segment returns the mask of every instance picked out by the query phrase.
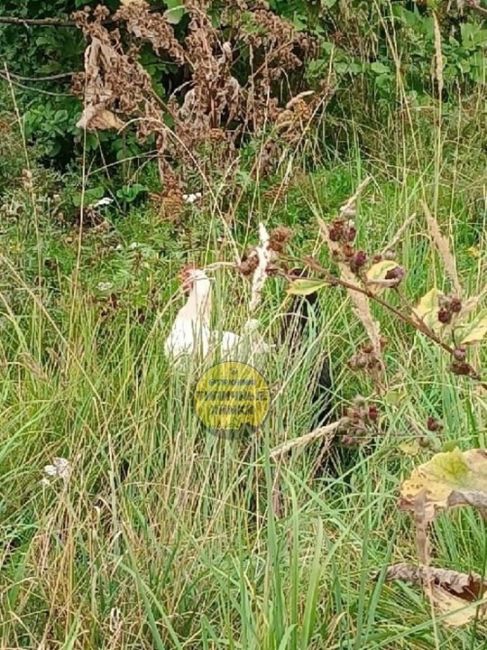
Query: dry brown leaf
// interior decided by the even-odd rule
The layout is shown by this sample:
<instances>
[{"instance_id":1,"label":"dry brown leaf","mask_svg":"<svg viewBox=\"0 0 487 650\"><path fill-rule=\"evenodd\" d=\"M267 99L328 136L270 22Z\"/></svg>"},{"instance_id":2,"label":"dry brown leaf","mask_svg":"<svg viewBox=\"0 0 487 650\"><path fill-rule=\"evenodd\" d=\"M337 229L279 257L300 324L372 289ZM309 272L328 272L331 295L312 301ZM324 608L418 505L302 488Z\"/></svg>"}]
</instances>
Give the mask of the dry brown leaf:
<instances>
[{"instance_id":1,"label":"dry brown leaf","mask_svg":"<svg viewBox=\"0 0 487 650\"><path fill-rule=\"evenodd\" d=\"M106 109L102 109L94 114L89 121L87 127L91 130L103 130L114 129L119 130L123 128L125 124L122 120L111 111Z\"/></svg>"},{"instance_id":2,"label":"dry brown leaf","mask_svg":"<svg viewBox=\"0 0 487 650\"><path fill-rule=\"evenodd\" d=\"M108 89L103 80L101 71L113 65L118 56L115 50L95 37L85 51L85 96L84 109L76 127L89 130L121 129L125 123L106 107L112 102L114 96L112 91Z\"/></svg>"},{"instance_id":3,"label":"dry brown leaf","mask_svg":"<svg viewBox=\"0 0 487 650\"><path fill-rule=\"evenodd\" d=\"M477 615L484 619L486 612L486 603L478 605L477 601L483 598L487 590L487 582L479 575L474 573L466 574L451 570L420 565L419 566L402 563L388 567L385 577L386 581L397 580L408 583L421 586L426 594L432 601L438 614L443 616L443 623L452 626L460 626L472 621Z\"/></svg>"},{"instance_id":4,"label":"dry brown leaf","mask_svg":"<svg viewBox=\"0 0 487 650\"><path fill-rule=\"evenodd\" d=\"M124 20L128 31L138 38L150 42L156 53L167 52L177 63L182 64L186 61L184 49L175 36L171 22L180 22L176 19L180 12L176 8L170 9L162 15L151 12L149 3L144 0L126 0L115 14L114 18ZM184 8L182 0L181 4Z\"/></svg>"},{"instance_id":5,"label":"dry brown leaf","mask_svg":"<svg viewBox=\"0 0 487 650\"><path fill-rule=\"evenodd\" d=\"M462 598L471 602L480 599L487 589L487 582L479 574L473 573L467 574L448 569L434 567L422 565L415 565L404 563L399 563L388 567L385 576L385 581L399 580L417 585L421 585L426 582L430 581L435 585L443 588Z\"/></svg>"},{"instance_id":6,"label":"dry brown leaf","mask_svg":"<svg viewBox=\"0 0 487 650\"><path fill-rule=\"evenodd\" d=\"M441 587L432 586L431 589L431 596L433 604L438 614L442 616L443 623L452 627L459 627L471 622L477 618L484 619L487 612L486 612L486 604L478 605L453 594Z\"/></svg>"},{"instance_id":7,"label":"dry brown leaf","mask_svg":"<svg viewBox=\"0 0 487 650\"><path fill-rule=\"evenodd\" d=\"M280 163L283 147L301 146L304 125L308 124L335 93L330 75L320 93L305 91L290 101L286 110L275 90L279 80L292 71L302 67L307 55L316 46L313 38L296 30L292 22L279 17L263 2L255 3L248 0L238 0L238 12L234 12L233 2L223 3L222 24L235 24L237 37L235 43L223 40L224 30L214 25L205 2L186 1L165 3L171 6L163 13L152 10L151 3L144 0L123 0L113 15L104 5L75 12L72 17L90 43L86 50L85 72L73 76L73 92L84 99L85 108L78 127L88 129L121 127L114 114L131 125L142 140L150 136L154 138L160 176L166 188L176 176L183 188L195 171L201 172L201 164L226 170L238 157L237 141L243 131L263 132L287 110L287 127L279 130L279 137L266 143L254 168L260 174ZM149 42L154 50L184 68L184 83L162 102L154 88L153 81L141 62L140 41ZM242 86L233 74L238 59L237 52L243 47L251 47L261 62ZM188 18L183 37L176 36L173 26L179 22L184 14ZM246 23L250 12L256 29L248 30ZM134 37L127 40L120 35L126 32Z\"/></svg>"},{"instance_id":8,"label":"dry brown leaf","mask_svg":"<svg viewBox=\"0 0 487 650\"><path fill-rule=\"evenodd\" d=\"M450 249L450 245L448 240L442 233L438 223L431 213L426 203L422 201L422 206L424 211L429 231L435 246L442 260L446 272L451 280L458 297L461 297L462 293L462 288L458 276L455 259Z\"/></svg>"}]
</instances>

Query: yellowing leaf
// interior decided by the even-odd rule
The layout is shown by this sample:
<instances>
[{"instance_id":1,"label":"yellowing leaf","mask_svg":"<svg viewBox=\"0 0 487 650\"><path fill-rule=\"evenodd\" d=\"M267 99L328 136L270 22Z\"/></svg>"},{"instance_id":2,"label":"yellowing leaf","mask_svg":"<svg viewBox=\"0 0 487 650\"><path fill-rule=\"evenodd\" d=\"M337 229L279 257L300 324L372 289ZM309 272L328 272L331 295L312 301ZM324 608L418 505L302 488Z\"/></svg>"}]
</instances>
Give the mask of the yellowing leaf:
<instances>
[{"instance_id":1,"label":"yellowing leaf","mask_svg":"<svg viewBox=\"0 0 487 650\"><path fill-rule=\"evenodd\" d=\"M446 442L442 445L441 450L443 452L451 452L455 450L458 446L459 442L455 440L451 440Z\"/></svg>"},{"instance_id":2,"label":"yellowing leaf","mask_svg":"<svg viewBox=\"0 0 487 650\"><path fill-rule=\"evenodd\" d=\"M444 296L444 294L436 288L433 288L422 297L413 311L413 315L422 320L431 329L438 331L442 328L442 324L438 321L438 315L440 298Z\"/></svg>"},{"instance_id":3,"label":"yellowing leaf","mask_svg":"<svg viewBox=\"0 0 487 650\"><path fill-rule=\"evenodd\" d=\"M483 449L476 449L462 452L457 447L454 451L435 454L431 460L415 469L407 480L402 483L400 507L405 510L411 510L419 514L418 505L421 509L421 514L425 522L431 521L438 511L454 506L467 504L477 507L482 508L487 506L487 451Z\"/></svg>"},{"instance_id":4,"label":"yellowing leaf","mask_svg":"<svg viewBox=\"0 0 487 650\"><path fill-rule=\"evenodd\" d=\"M487 607L485 603L478 603L487 593L487 583L481 576L474 574L464 574L449 570L430 566L430 558L428 534L428 526L438 512L456 506L469 505L477 508L484 514L487 510L487 449L476 449L463 452L457 448L450 452L438 453L427 462L417 467L401 487L400 508L413 512L416 529L416 542L421 563L419 566L400 564L389 567L386 573L386 580L401 580L420 585L445 624L453 626L462 626L477 617L485 618Z\"/></svg>"},{"instance_id":5,"label":"yellowing leaf","mask_svg":"<svg viewBox=\"0 0 487 650\"><path fill-rule=\"evenodd\" d=\"M367 279L369 282L373 282L385 280L387 272L394 269L398 267L398 263L392 260L383 260L372 265L368 270L366 274Z\"/></svg>"},{"instance_id":6,"label":"yellowing leaf","mask_svg":"<svg viewBox=\"0 0 487 650\"><path fill-rule=\"evenodd\" d=\"M416 456L419 452L421 448L419 444L416 440L412 442L408 443L407 442L399 444L398 447L400 451L409 456Z\"/></svg>"},{"instance_id":7,"label":"yellowing leaf","mask_svg":"<svg viewBox=\"0 0 487 650\"><path fill-rule=\"evenodd\" d=\"M306 296L312 294L328 285L325 280L317 279L311 279L304 278L300 279L297 279L290 283L287 293L291 295L295 295Z\"/></svg>"},{"instance_id":8,"label":"yellowing leaf","mask_svg":"<svg viewBox=\"0 0 487 650\"><path fill-rule=\"evenodd\" d=\"M444 294L437 289L433 288L422 297L417 305L414 310L415 314L420 318L423 318L433 310L438 310L439 306L439 298L444 295Z\"/></svg>"},{"instance_id":9,"label":"yellowing leaf","mask_svg":"<svg viewBox=\"0 0 487 650\"><path fill-rule=\"evenodd\" d=\"M392 406L396 406L400 404L405 398L407 394L404 389L391 389L384 395L383 399L384 403Z\"/></svg>"},{"instance_id":10,"label":"yellowing leaf","mask_svg":"<svg viewBox=\"0 0 487 650\"><path fill-rule=\"evenodd\" d=\"M482 310L472 322L466 326L462 337L461 344L464 345L477 343L483 340L487 334L487 310Z\"/></svg>"}]
</instances>

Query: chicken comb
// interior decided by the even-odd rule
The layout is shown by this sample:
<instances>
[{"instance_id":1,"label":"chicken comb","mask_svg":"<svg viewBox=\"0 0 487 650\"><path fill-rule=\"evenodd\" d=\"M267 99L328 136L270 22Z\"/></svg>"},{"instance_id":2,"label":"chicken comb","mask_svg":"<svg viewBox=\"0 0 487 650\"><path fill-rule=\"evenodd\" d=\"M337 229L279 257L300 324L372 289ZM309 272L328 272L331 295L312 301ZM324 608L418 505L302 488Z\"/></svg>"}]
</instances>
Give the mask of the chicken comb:
<instances>
[{"instance_id":1,"label":"chicken comb","mask_svg":"<svg viewBox=\"0 0 487 650\"><path fill-rule=\"evenodd\" d=\"M182 266L179 272L179 275L187 274L187 273L198 269L197 265L193 262L188 262Z\"/></svg>"},{"instance_id":2,"label":"chicken comb","mask_svg":"<svg viewBox=\"0 0 487 650\"><path fill-rule=\"evenodd\" d=\"M188 282L190 281L190 276L191 272L197 270L197 266L193 263L188 263L183 266L180 270L178 276L183 286L183 290L188 291L191 285L188 286Z\"/></svg>"}]
</instances>

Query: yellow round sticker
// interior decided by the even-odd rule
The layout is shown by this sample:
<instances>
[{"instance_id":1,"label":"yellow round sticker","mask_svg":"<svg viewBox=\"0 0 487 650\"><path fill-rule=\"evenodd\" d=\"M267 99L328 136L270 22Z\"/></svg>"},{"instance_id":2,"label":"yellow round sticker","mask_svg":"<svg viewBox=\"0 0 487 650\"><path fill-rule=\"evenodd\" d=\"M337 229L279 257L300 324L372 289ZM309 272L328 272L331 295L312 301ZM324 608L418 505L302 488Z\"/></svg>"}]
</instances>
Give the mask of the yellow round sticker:
<instances>
[{"instance_id":1,"label":"yellow round sticker","mask_svg":"<svg viewBox=\"0 0 487 650\"><path fill-rule=\"evenodd\" d=\"M270 392L267 383L262 375L252 366L238 362L222 362L211 367L201 376L196 386L195 401L196 414L206 427L221 431L236 431L245 426L256 428L261 425L267 414L270 403Z\"/></svg>"}]
</instances>

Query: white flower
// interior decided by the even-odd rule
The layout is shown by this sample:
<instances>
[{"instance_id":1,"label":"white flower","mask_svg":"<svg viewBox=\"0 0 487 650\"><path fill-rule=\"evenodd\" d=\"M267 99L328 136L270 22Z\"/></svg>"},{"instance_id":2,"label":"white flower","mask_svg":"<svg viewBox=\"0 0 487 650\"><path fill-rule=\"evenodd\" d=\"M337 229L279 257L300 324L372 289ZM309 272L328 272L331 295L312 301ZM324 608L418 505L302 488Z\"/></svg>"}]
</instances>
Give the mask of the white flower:
<instances>
[{"instance_id":1,"label":"white flower","mask_svg":"<svg viewBox=\"0 0 487 650\"><path fill-rule=\"evenodd\" d=\"M184 202L188 204L192 204L202 197L202 193L200 192L195 192L197 193L183 194L182 197Z\"/></svg>"},{"instance_id":2,"label":"white flower","mask_svg":"<svg viewBox=\"0 0 487 650\"><path fill-rule=\"evenodd\" d=\"M108 197L104 197L94 203L92 207L96 208L99 207L110 205L112 202L113 204L113 198Z\"/></svg>"},{"instance_id":3,"label":"white flower","mask_svg":"<svg viewBox=\"0 0 487 650\"><path fill-rule=\"evenodd\" d=\"M139 243L137 242L132 242L128 247L129 250L134 250L138 248L139 247Z\"/></svg>"},{"instance_id":4,"label":"white flower","mask_svg":"<svg viewBox=\"0 0 487 650\"><path fill-rule=\"evenodd\" d=\"M59 457L54 457L52 465L46 465L44 468L44 472L47 476L55 478L62 478L66 483L69 479L71 474L71 464L67 459Z\"/></svg>"},{"instance_id":5,"label":"white flower","mask_svg":"<svg viewBox=\"0 0 487 650\"><path fill-rule=\"evenodd\" d=\"M103 292L110 291L113 287L113 283L109 282L99 282L97 286L97 288L98 290Z\"/></svg>"}]
</instances>

